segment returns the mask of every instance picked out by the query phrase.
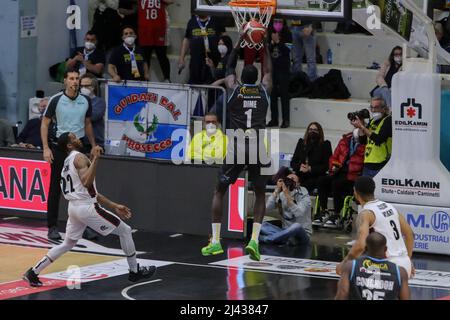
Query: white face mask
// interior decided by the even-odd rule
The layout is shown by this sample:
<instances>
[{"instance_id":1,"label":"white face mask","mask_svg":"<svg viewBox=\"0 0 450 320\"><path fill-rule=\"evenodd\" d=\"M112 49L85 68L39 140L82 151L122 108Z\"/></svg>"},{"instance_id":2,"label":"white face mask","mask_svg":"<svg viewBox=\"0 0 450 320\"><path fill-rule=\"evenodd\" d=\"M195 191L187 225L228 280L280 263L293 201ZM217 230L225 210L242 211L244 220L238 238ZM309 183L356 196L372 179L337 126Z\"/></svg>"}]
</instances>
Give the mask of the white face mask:
<instances>
[{"instance_id":1,"label":"white face mask","mask_svg":"<svg viewBox=\"0 0 450 320\"><path fill-rule=\"evenodd\" d=\"M353 137L355 140L359 140L359 130L357 127L353 132Z\"/></svg>"},{"instance_id":2,"label":"white face mask","mask_svg":"<svg viewBox=\"0 0 450 320\"><path fill-rule=\"evenodd\" d=\"M90 97L92 93L92 91L90 89L86 88L84 88L84 87L80 89L80 93L86 96L89 96Z\"/></svg>"},{"instance_id":3,"label":"white face mask","mask_svg":"<svg viewBox=\"0 0 450 320\"><path fill-rule=\"evenodd\" d=\"M100 3L98 7L98 8L100 12L104 12L106 9L107 8L105 3Z\"/></svg>"},{"instance_id":4,"label":"white face mask","mask_svg":"<svg viewBox=\"0 0 450 320\"><path fill-rule=\"evenodd\" d=\"M85 48L88 50L92 50L96 48L96 47L95 43L91 42L85 42Z\"/></svg>"},{"instance_id":5,"label":"white face mask","mask_svg":"<svg viewBox=\"0 0 450 320\"><path fill-rule=\"evenodd\" d=\"M402 62L402 57L394 57L394 61L398 64L401 64Z\"/></svg>"},{"instance_id":6,"label":"white face mask","mask_svg":"<svg viewBox=\"0 0 450 320\"><path fill-rule=\"evenodd\" d=\"M380 112L374 112L376 113L372 113L372 119L376 121L380 120L382 118L383 114Z\"/></svg>"},{"instance_id":7,"label":"white face mask","mask_svg":"<svg viewBox=\"0 0 450 320\"><path fill-rule=\"evenodd\" d=\"M134 45L135 43L136 38L134 37L128 37L124 39L125 44L126 44L130 46Z\"/></svg>"},{"instance_id":8,"label":"white face mask","mask_svg":"<svg viewBox=\"0 0 450 320\"><path fill-rule=\"evenodd\" d=\"M206 131L209 136L211 136L217 133L217 126L214 124L211 123L206 125Z\"/></svg>"},{"instance_id":9,"label":"white face mask","mask_svg":"<svg viewBox=\"0 0 450 320\"><path fill-rule=\"evenodd\" d=\"M221 55L224 56L227 54L228 50L227 46L223 45L218 45L218 50Z\"/></svg>"}]
</instances>

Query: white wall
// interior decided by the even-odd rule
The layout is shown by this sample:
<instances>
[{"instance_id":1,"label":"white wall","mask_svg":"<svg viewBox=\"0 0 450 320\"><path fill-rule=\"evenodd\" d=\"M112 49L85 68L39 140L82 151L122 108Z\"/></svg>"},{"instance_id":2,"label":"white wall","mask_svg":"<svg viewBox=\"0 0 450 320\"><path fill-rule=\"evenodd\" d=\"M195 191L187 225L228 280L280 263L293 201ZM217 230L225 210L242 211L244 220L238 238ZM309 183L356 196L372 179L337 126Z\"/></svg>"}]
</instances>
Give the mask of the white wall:
<instances>
[{"instance_id":1,"label":"white wall","mask_svg":"<svg viewBox=\"0 0 450 320\"><path fill-rule=\"evenodd\" d=\"M69 0L37 0L38 4L38 42L36 62L37 64L37 87L47 90L47 83L51 80L48 71L49 67L68 58L70 51L70 33L66 26L67 14L66 12L70 2ZM78 45L82 46L84 35L89 27L87 9L82 15L82 30L77 32L78 38ZM76 0L77 5L83 8L87 8L88 4L88 0Z\"/></svg>"}]
</instances>

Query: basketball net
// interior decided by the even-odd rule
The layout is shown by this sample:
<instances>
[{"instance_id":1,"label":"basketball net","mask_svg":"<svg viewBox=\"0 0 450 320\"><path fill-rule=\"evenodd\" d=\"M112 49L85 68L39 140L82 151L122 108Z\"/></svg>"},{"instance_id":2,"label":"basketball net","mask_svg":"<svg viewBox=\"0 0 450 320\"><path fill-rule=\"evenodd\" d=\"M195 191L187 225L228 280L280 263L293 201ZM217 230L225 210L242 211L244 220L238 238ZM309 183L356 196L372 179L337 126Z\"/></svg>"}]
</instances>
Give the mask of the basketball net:
<instances>
[{"instance_id":1,"label":"basketball net","mask_svg":"<svg viewBox=\"0 0 450 320\"><path fill-rule=\"evenodd\" d=\"M276 5L276 0L237 0L229 3L229 5L240 34L244 31L245 24L251 20L255 20L263 24L266 29L268 28L272 15L275 13ZM244 38L240 44L242 48L246 47L250 48L254 48L257 50L261 49L264 45L263 42L259 43L254 43Z\"/></svg>"}]
</instances>

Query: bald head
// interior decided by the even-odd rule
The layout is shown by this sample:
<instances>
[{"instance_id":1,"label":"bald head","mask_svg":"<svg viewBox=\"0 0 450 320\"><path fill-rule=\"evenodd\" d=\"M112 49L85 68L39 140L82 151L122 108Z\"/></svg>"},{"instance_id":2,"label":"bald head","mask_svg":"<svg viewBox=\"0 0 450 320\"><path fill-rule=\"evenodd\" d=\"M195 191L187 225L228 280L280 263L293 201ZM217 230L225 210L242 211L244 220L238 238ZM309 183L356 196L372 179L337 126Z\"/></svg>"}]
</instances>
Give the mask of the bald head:
<instances>
[{"instance_id":1,"label":"bald head","mask_svg":"<svg viewBox=\"0 0 450 320\"><path fill-rule=\"evenodd\" d=\"M367 253L371 256L379 258L385 258L387 248L386 244L387 242L385 236L380 233L376 232L371 232L368 237L367 236L366 243Z\"/></svg>"}]
</instances>

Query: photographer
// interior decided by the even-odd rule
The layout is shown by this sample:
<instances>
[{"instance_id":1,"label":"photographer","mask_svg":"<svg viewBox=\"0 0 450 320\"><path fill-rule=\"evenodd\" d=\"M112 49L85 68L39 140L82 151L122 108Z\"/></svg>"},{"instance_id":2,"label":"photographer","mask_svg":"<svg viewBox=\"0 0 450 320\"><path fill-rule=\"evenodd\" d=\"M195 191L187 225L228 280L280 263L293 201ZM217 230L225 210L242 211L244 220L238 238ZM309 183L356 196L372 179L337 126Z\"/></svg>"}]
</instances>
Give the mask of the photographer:
<instances>
[{"instance_id":1,"label":"photographer","mask_svg":"<svg viewBox=\"0 0 450 320\"><path fill-rule=\"evenodd\" d=\"M274 192L267 201L266 206L267 211L278 208L281 218L282 224L282 228L276 226L268 222L263 222L259 239L261 243L272 244L304 245L309 243L310 236L312 235L311 212L311 202L308 192L305 188L300 186L298 176L293 173L287 168L282 168L283 173L278 175L277 186Z\"/></svg>"},{"instance_id":2,"label":"photographer","mask_svg":"<svg viewBox=\"0 0 450 320\"><path fill-rule=\"evenodd\" d=\"M372 118L367 127L366 127L361 119L357 117L352 121L352 125L359 129L360 141L362 144L366 143L366 149L362 176L373 177L382 169L389 160L392 149L392 118L390 114L390 110L383 99L379 97L374 97L371 101L370 109L372 114Z\"/></svg>"}]
</instances>

